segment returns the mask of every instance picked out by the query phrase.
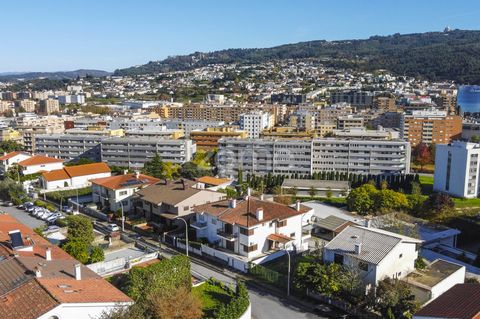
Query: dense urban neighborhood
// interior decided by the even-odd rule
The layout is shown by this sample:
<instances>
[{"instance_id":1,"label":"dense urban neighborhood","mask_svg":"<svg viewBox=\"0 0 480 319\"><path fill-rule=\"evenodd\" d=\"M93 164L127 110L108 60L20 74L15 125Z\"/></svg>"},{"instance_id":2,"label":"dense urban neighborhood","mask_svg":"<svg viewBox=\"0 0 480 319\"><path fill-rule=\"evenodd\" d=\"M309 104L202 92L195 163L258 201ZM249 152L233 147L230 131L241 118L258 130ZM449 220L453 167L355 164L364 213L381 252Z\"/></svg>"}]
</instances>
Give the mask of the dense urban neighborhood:
<instances>
[{"instance_id":1,"label":"dense urban neighborhood","mask_svg":"<svg viewBox=\"0 0 480 319\"><path fill-rule=\"evenodd\" d=\"M110 319L242 319L253 318L480 319L480 88L474 62L465 54L466 42L477 37L477 32L447 29L442 32L374 37L367 40L306 42L265 49L236 49L171 57L116 71L80 70L72 72L0 74L0 318L45 319L87 318ZM469 61L469 71L454 57L443 72L439 61L449 44ZM414 72L413 67L433 42L440 55ZM376 42L383 43L385 50L378 49Z\"/></svg>"}]
</instances>

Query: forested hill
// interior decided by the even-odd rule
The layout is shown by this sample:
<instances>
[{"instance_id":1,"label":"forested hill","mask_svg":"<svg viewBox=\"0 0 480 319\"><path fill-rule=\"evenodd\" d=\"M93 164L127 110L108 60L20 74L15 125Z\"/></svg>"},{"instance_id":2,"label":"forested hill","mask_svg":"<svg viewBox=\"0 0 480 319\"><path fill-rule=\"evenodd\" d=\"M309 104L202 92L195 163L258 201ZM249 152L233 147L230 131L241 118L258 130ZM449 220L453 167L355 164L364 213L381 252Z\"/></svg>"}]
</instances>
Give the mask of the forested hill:
<instances>
[{"instance_id":1,"label":"forested hill","mask_svg":"<svg viewBox=\"0 0 480 319\"><path fill-rule=\"evenodd\" d=\"M4 74L0 74L0 81L13 81L21 79L24 80L32 80L36 79L43 78L54 80L73 79L80 77L90 76L97 77L101 77L106 76L112 74L106 71L90 69L78 69L80 70L70 71L46 72L32 72L20 73Z\"/></svg>"},{"instance_id":2,"label":"forested hill","mask_svg":"<svg viewBox=\"0 0 480 319\"><path fill-rule=\"evenodd\" d=\"M384 36L373 36L368 39L333 41L313 41L290 44L270 48L254 49L231 49L205 53L198 52L183 56L173 56L161 61L155 61L139 66L116 70L115 75L152 74L162 72L184 70L203 66L213 63L257 63L277 59L294 59L315 58L326 59L325 64L331 66L346 67L370 71L381 69L386 69L400 75L420 76L430 80L454 80L460 83L480 84L480 31L453 30L448 32L437 32Z\"/></svg>"}]
</instances>

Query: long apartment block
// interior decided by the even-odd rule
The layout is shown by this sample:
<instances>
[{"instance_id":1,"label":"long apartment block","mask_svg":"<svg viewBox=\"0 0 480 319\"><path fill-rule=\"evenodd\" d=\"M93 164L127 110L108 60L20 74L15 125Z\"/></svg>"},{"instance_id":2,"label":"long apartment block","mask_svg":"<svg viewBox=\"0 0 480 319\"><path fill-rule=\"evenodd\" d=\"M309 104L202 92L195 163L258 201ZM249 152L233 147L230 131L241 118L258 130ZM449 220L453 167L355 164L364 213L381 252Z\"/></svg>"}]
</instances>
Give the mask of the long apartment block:
<instances>
[{"instance_id":1,"label":"long apartment block","mask_svg":"<svg viewBox=\"0 0 480 319\"><path fill-rule=\"evenodd\" d=\"M387 174L406 174L410 172L410 143L402 141L379 140L375 141L355 139L339 139L335 138L287 140L277 139L230 139L226 138L220 140L217 161L219 175L226 177L235 177L239 170L248 173L261 175L270 173L277 174L294 174L305 175L323 171L335 171L360 174L370 174L374 175Z\"/></svg>"}]
</instances>

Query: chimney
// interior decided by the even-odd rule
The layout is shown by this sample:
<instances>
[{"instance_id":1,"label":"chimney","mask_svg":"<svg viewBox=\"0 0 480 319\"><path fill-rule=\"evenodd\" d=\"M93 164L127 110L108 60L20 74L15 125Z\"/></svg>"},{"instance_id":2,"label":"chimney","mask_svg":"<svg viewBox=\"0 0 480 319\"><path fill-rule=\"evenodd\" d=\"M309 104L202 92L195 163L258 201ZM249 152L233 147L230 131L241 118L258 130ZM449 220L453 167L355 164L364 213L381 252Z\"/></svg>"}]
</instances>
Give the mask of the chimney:
<instances>
[{"instance_id":1,"label":"chimney","mask_svg":"<svg viewBox=\"0 0 480 319\"><path fill-rule=\"evenodd\" d=\"M136 171L135 174L135 178L138 179L139 179L139 171Z\"/></svg>"},{"instance_id":2,"label":"chimney","mask_svg":"<svg viewBox=\"0 0 480 319\"><path fill-rule=\"evenodd\" d=\"M51 249L52 248L48 247L45 252L45 258L47 261L51 261L52 259Z\"/></svg>"},{"instance_id":3,"label":"chimney","mask_svg":"<svg viewBox=\"0 0 480 319\"><path fill-rule=\"evenodd\" d=\"M264 194L261 194L260 196L260 200L262 200L263 202L264 198Z\"/></svg>"},{"instance_id":4,"label":"chimney","mask_svg":"<svg viewBox=\"0 0 480 319\"><path fill-rule=\"evenodd\" d=\"M300 200L297 200L295 205L295 209L298 211L300 211L300 205L301 207L300 202Z\"/></svg>"},{"instance_id":5,"label":"chimney","mask_svg":"<svg viewBox=\"0 0 480 319\"><path fill-rule=\"evenodd\" d=\"M42 269L39 267L35 267L35 277L40 278L42 277Z\"/></svg>"},{"instance_id":6,"label":"chimney","mask_svg":"<svg viewBox=\"0 0 480 319\"><path fill-rule=\"evenodd\" d=\"M229 208L236 208L236 203L237 205L236 201L238 201L234 198L232 199L230 199L229 204Z\"/></svg>"},{"instance_id":7,"label":"chimney","mask_svg":"<svg viewBox=\"0 0 480 319\"><path fill-rule=\"evenodd\" d=\"M77 280L81 280L81 265L79 264L75 264L74 268L75 274L75 279Z\"/></svg>"},{"instance_id":8,"label":"chimney","mask_svg":"<svg viewBox=\"0 0 480 319\"><path fill-rule=\"evenodd\" d=\"M264 212L262 207L258 207L260 208L257 208L256 212L256 216L257 220L262 221L263 219L263 214Z\"/></svg>"},{"instance_id":9,"label":"chimney","mask_svg":"<svg viewBox=\"0 0 480 319\"><path fill-rule=\"evenodd\" d=\"M126 175L128 172L128 170L126 169L123 170L123 175Z\"/></svg>"},{"instance_id":10,"label":"chimney","mask_svg":"<svg viewBox=\"0 0 480 319\"><path fill-rule=\"evenodd\" d=\"M362 244L360 243L355 243L354 248L356 256L357 254L358 256L361 252Z\"/></svg>"}]
</instances>

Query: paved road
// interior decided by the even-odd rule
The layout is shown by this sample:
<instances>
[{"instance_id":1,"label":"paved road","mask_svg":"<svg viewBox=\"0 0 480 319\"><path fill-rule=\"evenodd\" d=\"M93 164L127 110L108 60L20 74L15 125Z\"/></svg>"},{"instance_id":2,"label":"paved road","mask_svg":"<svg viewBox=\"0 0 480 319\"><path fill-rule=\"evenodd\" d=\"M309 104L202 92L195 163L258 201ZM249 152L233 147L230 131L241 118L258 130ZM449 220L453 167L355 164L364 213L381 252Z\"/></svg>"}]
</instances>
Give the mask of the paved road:
<instances>
[{"instance_id":1,"label":"paved road","mask_svg":"<svg viewBox=\"0 0 480 319\"><path fill-rule=\"evenodd\" d=\"M47 224L45 222L39 219L37 219L26 212L26 211L18 209L15 207L6 207L0 206L0 210L2 210L6 212L17 219L18 220L23 224L33 229L34 228L44 226Z\"/></svg>"}]
</instances>

